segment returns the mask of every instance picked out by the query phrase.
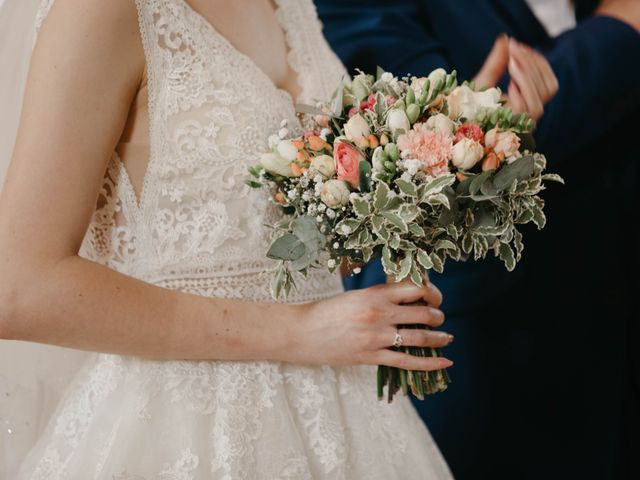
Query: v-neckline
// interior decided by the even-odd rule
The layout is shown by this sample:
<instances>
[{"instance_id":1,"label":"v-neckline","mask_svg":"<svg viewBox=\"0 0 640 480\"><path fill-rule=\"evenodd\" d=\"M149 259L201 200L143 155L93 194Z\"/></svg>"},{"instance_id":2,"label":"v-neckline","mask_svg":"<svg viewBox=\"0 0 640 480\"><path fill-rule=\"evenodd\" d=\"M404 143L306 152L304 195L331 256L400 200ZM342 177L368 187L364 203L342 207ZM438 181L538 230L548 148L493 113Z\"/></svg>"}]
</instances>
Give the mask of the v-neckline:
<instances>
[{"instance_id":1,"label":"v-neckline","mask_svg":"<svg viewBox=\"0 0 640 480\"><path fill-rule=\"evenodd\" d=\"M191 5L188 0L177 0L183 4L187 11L197 19L211 35L215 37L238 58L251 68L256 71L259 77L266 83L277 93L286 97L291 106L295 109L295 105L301 101L305 92L300 72L295 67L290 60L294 53L296 46L291 44L289 32L287 25L280 19L282 6L279 0L271 0L275 7L274 11L274 15L283 33L287 50L286 58L287 66L296 77L295 82L299 89L299 91L296 97L286 89L278 86L273 80L251 57L240 50L226 37L218 31L214 25L205 17L195 9Z\"/></svg>"}]
</instances>

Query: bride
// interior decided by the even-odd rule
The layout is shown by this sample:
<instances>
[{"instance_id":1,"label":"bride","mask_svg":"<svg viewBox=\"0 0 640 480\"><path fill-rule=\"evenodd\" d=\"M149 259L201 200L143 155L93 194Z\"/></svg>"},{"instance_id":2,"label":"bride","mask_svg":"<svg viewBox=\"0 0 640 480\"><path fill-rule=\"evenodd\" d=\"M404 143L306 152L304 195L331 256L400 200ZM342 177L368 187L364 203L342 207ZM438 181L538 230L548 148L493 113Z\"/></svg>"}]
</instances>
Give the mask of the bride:
<instances>
[{"instance_id":1,"label":"bride","mask_svg":"<svg viewBox=\"0 0 640 480\"><path fill-rule=\"evenodd\" d=\"M314 270L287 304L272 304L269 293L270 263L265 257L268 229L279 213L263 193L244 186L245 173L283 120L297 126L294 102L307 103L327 98L346 72L326 43L311 0L108 0L46 0L38 13L40 32L31 63L17 141L0 201L0 334L3 339L41 343L100 353L83 356L84 364L16 475L20 479L334 479L451 478L447 468L428 432L405 397L389 405L376 400L373 365L382 364L418 370L442 369L450 360L418 358L386 349L393 343L398 323L442 325L441 296L434 285L397 284L343 294L340 277ZM405 345L445 346L452 338L444 332L401 330ZM431 306L401 306L422 298Z\"/></svg>"},{"instance_id":2,"label":"bride","mask_svg":"<svg viewBox=\"0 0 640 480\"><path fill-rule=\"evenodd\" d=\"M20 111L21 76L0 78L3 111L0 117L0 166L14 151L0 199L0 339L0 477L26 479L192 480L197 479L448 479L452 476L433 441L406 397L385 405L375 397L375 364L418 370L437 370L452 365L446 358L420 358L389 350L399 332L405 345L442 347L453 340L446 332L395 328L398 323L442 326L441 294L433 284L398 283L344 294L339 277L314 269L285 304L272 303L270 294L271 262L265 258L271 225L280 213L263 192L245 187L246 170L267 147L267 137L283 125L299 127L294 105L328 98L346 72L323 38L312 0L5 0L0 34L20 38L17 46L0 40L0 62L11 72L25 71L32 45L24 27L34 16L38 37L31 61L17 139L11 111ZM404 306L422 298L428 306Z\"/></svg>"}]
</instances>

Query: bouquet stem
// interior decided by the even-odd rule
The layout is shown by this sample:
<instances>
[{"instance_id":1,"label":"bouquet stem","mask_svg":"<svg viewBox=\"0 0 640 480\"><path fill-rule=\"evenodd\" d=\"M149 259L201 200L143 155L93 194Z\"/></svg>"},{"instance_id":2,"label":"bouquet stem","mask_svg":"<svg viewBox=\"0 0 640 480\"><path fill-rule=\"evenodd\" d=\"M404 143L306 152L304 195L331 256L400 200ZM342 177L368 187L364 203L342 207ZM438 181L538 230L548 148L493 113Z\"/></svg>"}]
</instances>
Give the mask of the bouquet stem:
<instances>
[{"instance_id":1,"label":"bouquet stem","mask_svg":"<svg viewBox=\"0 0 640 480\"><path fill-rule=\"evenodd\" d=\"M451 380L446 369L426 372L420 371L408 371L394 367L384 366L378 366L377 385L378 397L381 401L384 397L384 387L387 386L387 399L390 404L394 396L398 391L402 391L403 395L408 395L409 389L413 395L421 400L427 395L438 393L446 390ZM441 356L440 350L436 348L426 347L392 347L393 350L405 352L415 356L426 357L437 357ZM399 325L398 328L405 329L429 329L429 327L421 325ZM417 302L411 305L417 305L424 304L423 302Z\"/></svg>"}]
</instances>

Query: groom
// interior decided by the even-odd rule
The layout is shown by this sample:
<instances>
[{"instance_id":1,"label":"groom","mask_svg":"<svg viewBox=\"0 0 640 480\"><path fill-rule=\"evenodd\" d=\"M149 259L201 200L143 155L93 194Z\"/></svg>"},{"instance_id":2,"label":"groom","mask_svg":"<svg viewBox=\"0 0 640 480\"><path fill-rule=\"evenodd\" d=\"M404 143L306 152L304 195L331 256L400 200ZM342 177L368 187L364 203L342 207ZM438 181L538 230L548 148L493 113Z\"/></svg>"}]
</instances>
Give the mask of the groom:
<instances>
[{"instance_id":1,"label":"groom","mask_svg":"<svg viewBox=\"0 0 640 480\"><path fill-rule=\"evenodd\" d=\"M525 231L525 257L514 273L507 274L497 261L448 265L445 274L431 276L444 293L448 328L457 338L447 354L458 361L452 372L454 383L447 392L418 405L458 479L589 479L636 478L623 463L623 429L627 427L630 441L638 441L621 414L625 394L637 420L637 373L627 369L633 341L628 334L635 325L629 298L639 288L636 274L639 241L631 236L638 217L639 152L637 134L640 110L640 0L575 1L575 14L569 0L315 0L330 43L348 67L372 71L378 65L398 75L424 75L436 68L457 69L461 78L471 78L480 70L495 39L503 32L543 52L559 80L560 89L535 130L539 150L547 155L551 171L562 174L568 184L546 192L548 225L543 232ZM373 263L355 281L357 287L385 281L379 264ZM503 87L509 83L504 69L498 69L495 80ZM629 388L623 393L623 379L628 378Z\"/></svg>"}]
</instances>

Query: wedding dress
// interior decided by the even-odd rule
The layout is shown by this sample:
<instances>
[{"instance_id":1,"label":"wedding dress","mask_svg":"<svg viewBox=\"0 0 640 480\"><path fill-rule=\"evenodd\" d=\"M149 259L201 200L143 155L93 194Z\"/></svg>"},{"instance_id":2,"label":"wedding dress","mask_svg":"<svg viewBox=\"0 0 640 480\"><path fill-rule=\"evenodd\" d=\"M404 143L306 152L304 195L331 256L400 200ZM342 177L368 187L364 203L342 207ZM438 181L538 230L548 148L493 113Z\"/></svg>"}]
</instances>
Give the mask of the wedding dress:
<instances>
[{"instance_id":1,"label":"wedding dress","mask_svg":"<svg viewBox=\"0 0 640 480\"><path fill-rule=\"evenodd\" d=\"M374 367L309 367L275 362L155 361L109 354L94 354L69 387L47 427L23 465L17 478L34 480L93 479L125 480L264 479L447 479L451 476L438 450L407 398L396 398L391 405L376 399ZM140 196L136 196L124 165L115 152L108 168L80 255L125 274L162 287L206 296L270 302L271 263L265 256L269 238L268 226L280 213L264 192L245 187L246 170L267 147L267 139L285 119L291 127L298 125L292 97L276 87L248 56L241 54L184 0L136 0L147 65L151 155ZM326 43L311 0L277 0L277 14L290 48L289 63L299 77L301 104L328 97L346 72ZM319 269L300 282L289 302L310 302L342 293L340 278ZM53 1L46 0L38 18L44 18Z\"/></svg>"}]
</instances>

